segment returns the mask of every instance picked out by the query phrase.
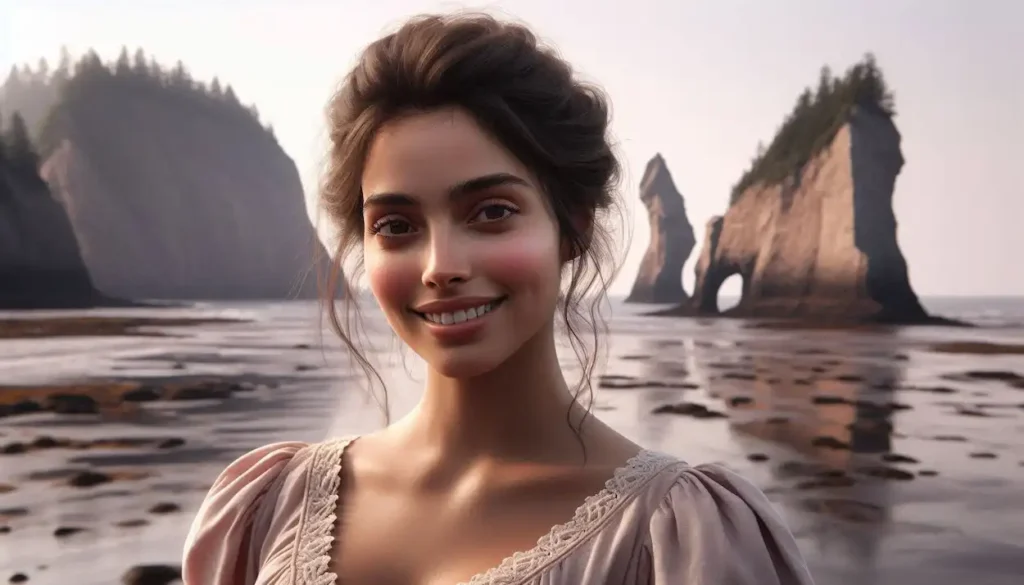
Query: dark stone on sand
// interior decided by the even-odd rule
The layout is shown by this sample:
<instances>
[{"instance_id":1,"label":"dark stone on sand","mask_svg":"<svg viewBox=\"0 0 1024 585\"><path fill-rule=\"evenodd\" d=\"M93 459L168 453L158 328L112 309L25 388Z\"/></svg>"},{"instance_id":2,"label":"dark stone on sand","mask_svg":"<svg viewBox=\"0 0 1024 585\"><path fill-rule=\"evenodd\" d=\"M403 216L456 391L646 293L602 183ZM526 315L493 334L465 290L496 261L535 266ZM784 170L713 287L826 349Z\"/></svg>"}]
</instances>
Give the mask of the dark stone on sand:
<instances>
[{"instance_id":1,"label":"dark stone on sand","mask_svg":"<svg viewBox=\"0 0 1024 585\"><path fill-rule=\"evenodd\" d=\"M317 370L316 366L305 364L300 364L295 366L295 371L299 372L304 371L308 371Z\"/></svg>"},{"instance_id":2,"label":"dark stone on sand","mask_svg":"<svg viewBox=\"0 0 1024 585\"><path fill-rule=\"evenodd\" d=\"M979 417L991 417L992 415L982 410L976 408L972 408L964 405L959 405L955 407L955 413L962 416Z\"/></svg>"},{"instance_id":3,"label":"dark stone on sand","mask_svg":"<svg viewBox=\"0 0 1024 585\"><path fill-rule=\"evenodd\" d=\"M172 581L177 581L181 579L181 570L180 566L163 565L138 565L130 568L122 577L121 581L123 585L169 585Z\"/></svg>"},{"instance_id":4,"label":"dark stone on sand","mask_svg":"<svg viewBox=\"0 0 1024 585\"><path fill-rule=\"evenodd\" d=\"M753 453L748 455L748 460L755 462L763 462L768 461L769 457L767 455L759 453Z\"/></svg>"},{"instance_id":5,"label":"dark stone on sand","mask_svg":"<svg viewBox=\"0 0 1024 585\"><path fill-rule=\"evenodd\" d=\"M60 442L56 439L50 436L45 435L36 438L32 443L32 447L39 449L47 449L54 448L60 445Z\"/></svg>"},{"instance_id":6,"label":"dark stone on sand","mask_svg":"<svg viewBox=\"0 0 1024 585\"><path fill-rule=\"evenodd\" d=\"M1014 372L1006 371L971 370L964 373L965 377L977 380L990 381L1015 382L1019 382L1024 381L1024 376Z\"/></svg>"},{"instance_id":7,"label":"dark stone on sand","mask_svg":"<svg viewBox=\"0 0 1024 585\"><path fill-rule=\"evenodd\" d=\"M0 534L7 534L11 532L11 528L9 526L3 525L1 526L0 527Z\"/></svg>"},{"instance_id":8,"label":"dark stone on sand","mask_svg":"<svg viewBox=\"0 0 1024 585\"><path fill-rule=\"evenodd\" d=\"M812 404L825 405L847 404L849 402L844 398L835 396L827 395L820 395L812 397Z\"/></svg>"},{"instance_id":9,"label":"dark stone on sand","mask_svg":"<svg viewBox=\"0 0 1024 585\"><path fill-rule=\"evenodd\" d=\"M47 397L45 404L45 409L58 414L95 414L99 412L99 406L95 399L89 396L84 395L64 394L54 394Z\"/></svg>"},{"instance_id":10,"label":"dark stone on sand","mask_svg":"<svg viewBox=\"0 0 1024 585\"><path fill-rule=\"evenodd\" d=\"M100 472L88 471L82 471L72 476L67 483L73 487L91 487L111 482L112 478L108 475Z\"/></svg>"},{"instance_id":11,"label":"dark stone on sand","mask_svg":"<svg viewBox=\"0 0 1024 585\"><path fill-rule=\"evenodd\" d=\"M882 460L891 463L905 463L914 464L919 463L919 461L911 457L904 455L893 453L886 453L882 455Z\"/></svg>"},{"instance_id":12,"label":"dark stone on sand","mask_svg":"<svg viewBox=\"0 0 1024 585\"><path fill-rule=\"evenodd\" d=\"M996 453L986 452L972 452L969 456L975 459L996 459L997 457Z\"/></svg>"},{"instance_id":13,"label":"dark stone on sand","mask_svg":"<svg viewBox=\"0 0 1024 585\"><path fill-rule=\"evenodd\" d=\"M737 407L754 403L753 402L753 399L749 397L745 396L737 396L729 399L730 406Z\"/></svg>"},{"instance_id":14,"label":"dark stone on sand","mask_svg":"<svg viewBox=\"0 0 1024 585\"><path fill-rule=\"evenodd\" d=\"M55 529L53 535L56 537L61 538L70 536L83 531L86 529L79 527L68 527L62 526Z\"/></svg>"},{"instance_id":15,"label":"dark stone on sand","mask_svg":"<svg viewBox=\"0 0 1024 585\"><path fill-rule=\"evenodd\" d=\"M13 442L8 444L7 444L0 448L0 453L7 455L16 454L21 454L27 452L28 446L23 443L17 442Z\"/></svg>"},{"instance_id":16,"label":"dark stone on sand","mask_svg":"<svg viewBox=\"0 0 1024 585\"><path fill-rule=\"evenodd\" d=\"M666 405L655 408L651 414L676 414L701 419L728 418L724 413L711 410L702 405L694 403L679 403Z\"/></svg>"},{"instance_id":17,"label":"dark stone on sand","mask_svg":"<svg viewBox=\"0 0 1024 585\"><path fill-rule=\"evenodd\" d=\"M42 406L33 401L27 400L22 400L11 405L8 409L8 414L13 415L29 414L39 412L43 410Z\"/></svg>"},{"instance_id":18,"label":"dark stone on sand","mask_svg":"<svg viewBox=\"0 0 1024 585\"><path fill-rule=\"evenodd\" d=\"M865 381L863 377L855 375L841 375L836 377L836 380L842 382L858 382Z\"/></svg>"},{"instance_id":19,"label":"dark stone on sand","mask_svg":"<svg viewBox=\"0 0 1024 585\"><path fill-rule=\"evenodd\" d=\"M831 436L820 436L814 438L812 441L812 446L840 450L850 450L850 445Z\"/></svg>"},{"instance_id":20,"label":"dark stone on sand","mask_svg":"<svg viewBox=\"0 0 1024 585\"><path fill-rule=\"evenodd\" d=\"M959 392L956 389L944 386L920 387L911 386L903 388L905 390L910 390L928 392L936 394L953 394Z\"/></svg>"},{"instance_id":21,"label":"dark stone on sand","mask_svg":"<svg viewBox=\"0 0 1024 585\"><path fill-rule=\"evenodd\" d=\"M181 438L169 438L160 442L157 446L158 449L167 449L176 448L185 445L185 440Z\"/></svg>"},{"instance_id":22,"label":"dark stone on sand","mask_svg":"<svg viewBox=\"0 0 1024 585\"><path fill-rule=\"evenodd\" d=\"M144 386L142 387L125 392L122 396L122 400L126 402L146 402L158 400L162 397L162 393L157 388L150 386Z\"/></svg>"},{"instance_id":23,"label":"dark stone on sand","mask_svg":"<svg viewBox=\"0 0 1024 585\"><path fill-rule=\"evenodd\" d=\"M149 510L150 513L159 515L179 512L181 509L179 505L169 502L162 502L152 506Z\"/></svg>"},{"instance_id":24,"label":"dark stone on sand","mask_svg":"<svg viewBox=\"0 0 1024 585\"><path fill-rule=\"evenodd\" d=\"M149 524L149 521L145 519L130 519L116 522L115 526L122 528L132 528L145 526Z\"/></svg>"},{"instance_id":25,"label":"dark stone on sand","mask_svg":"<svg viewBox=\"0 0 1024 585\"><path fill-rule=\"evenodd\" d=\"M817 373L823 373L827 372L828 368L821 366L814 366L810 368L811 371Z\"/></svg>"},{"instance_id":26,"label":"dark stone on sand","mask_svg":"<svg viewBox=\"0 0 1024 585\"><path fill-rule=\"evenodd\" d=\"M311 347L309 344L301 343L293 346L294 349L310 349Z\"/></svg>"},{"instance_id":27,"label":"dark stone on sand","mask_svg":"<svg viewBox=\"0 0 1024 585\"><path fill-rule=\"evenodd\" d=\"M171 369L176 370L181 370L186 368L185 364L181 362L175 362L171 367Z\"/></svg>"},{"instance_id":28,"label":"dark stone on sand","mask_svg":"<svg viewBox=\"0 0 1024 585\"><path fill-rule=\"evenodd\" d=\"M9 579L10 583L14 584L27 582L29 579L27 575L23 573L14 573Z\"/></svg>"},{"instance_id":29,"label":"dark stone on sand","mask_svg":"<svg viewBox=\"0 0 1024 585\"><path fill-rule=\"evenodd\" d=\"M918 473L919 476L928 477L933 477L938 475L938 472L934 470L919 470Z\"/></svg>"},{"instance_id":30,"label":"dark stone on sand","mask_svg":"<svg viewBox=\"0 0 1024 585\"><path fill-rule=\"evenodd\" d=\"M906 481L914 479L915 475L909 472L892 467L884 466L872 466L866 467L859 470L862 474L872 477L882 479Z\"/></svg>"}]
</instances>

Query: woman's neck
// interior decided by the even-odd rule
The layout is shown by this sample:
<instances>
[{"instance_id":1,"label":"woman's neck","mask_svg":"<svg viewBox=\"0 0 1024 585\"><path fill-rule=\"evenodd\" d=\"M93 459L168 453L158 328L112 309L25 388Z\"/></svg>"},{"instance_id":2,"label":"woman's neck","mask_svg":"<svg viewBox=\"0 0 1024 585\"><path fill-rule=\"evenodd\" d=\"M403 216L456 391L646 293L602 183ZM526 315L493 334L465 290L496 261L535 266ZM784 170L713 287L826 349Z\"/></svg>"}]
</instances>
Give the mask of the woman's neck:
<instances>
[{"instance_id":1,"label":"woman's neck","mask_svg":"<svg viewBox=\"0 0 1024 585\"><path fill-rule=\"evenodd\" d=\"M553 331L542 331L499 367L483 376L467 379L447 378L429 369L424 394L418 406L400 423L408 433L407 438L445 458L472 459L479 457L521 460L536 460L540 457L563 458L567 449L579 450L578 440L567 420L577 427L586 408L575 403L563 376L556 352Z\"/></svg>"}]
</instances>

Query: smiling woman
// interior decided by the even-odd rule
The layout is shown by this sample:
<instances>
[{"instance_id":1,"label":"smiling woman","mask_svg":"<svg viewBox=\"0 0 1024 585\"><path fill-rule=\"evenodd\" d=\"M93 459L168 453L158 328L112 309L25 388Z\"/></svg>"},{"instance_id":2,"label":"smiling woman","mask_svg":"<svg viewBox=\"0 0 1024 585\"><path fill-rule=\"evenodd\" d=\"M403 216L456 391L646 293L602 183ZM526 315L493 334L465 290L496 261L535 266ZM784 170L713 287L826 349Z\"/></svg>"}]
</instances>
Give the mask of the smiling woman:
<instances>
[{"instance_id":1,"label":"smiling woman","mask_svg":"<svg viewBox=\"0 0 1024 585\"><path fill-rule=\"evenodd\" d=\"M642 448L593 417L577 398L590 387L597 339L596 307L609 277L610 239L602 221L614 206L618 165L608 138L608 104L601 92L578 81L569 65L539 43L527 28L478 15L419 17L369 46L330 104L331 161L323 191L325 207L343 230L334 273L350 254L358 254L374 296L397 335L426 361L428 373L422 399L412 413L374 433L311 444L272 444L243 456L222 473L201 508L186 542L183 572L186 585L401 584L652 584L804 585L812 583L792 536L758 488L721 466L697 466ZM561 320L583 363L583 376L573 387L565 380L556 351L556 320ZM335 314L337 331L357 357L359 349Z\"/></svg>"}]
</instances>

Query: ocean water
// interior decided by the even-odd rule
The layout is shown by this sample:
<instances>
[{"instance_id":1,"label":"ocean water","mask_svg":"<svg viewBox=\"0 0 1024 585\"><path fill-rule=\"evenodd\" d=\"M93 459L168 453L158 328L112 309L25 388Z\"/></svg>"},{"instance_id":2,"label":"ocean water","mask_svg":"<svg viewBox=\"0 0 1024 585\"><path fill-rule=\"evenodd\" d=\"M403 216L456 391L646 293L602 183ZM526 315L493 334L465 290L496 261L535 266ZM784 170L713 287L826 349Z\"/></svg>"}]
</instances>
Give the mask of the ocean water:
<instances>
[{"instance_id":1,"label":"ocean water","mask_svg":"<svg viewBox=\"0 0 1024 585\"><path fill-rule=\"evenodd\" d=\"M594 390L594 414L639 443L699 463L717 460L731 466L762 487L792 528L820 584L1019 583L1024 570L1024 426L1024 390L1012 375L1024 376L1024 355L938 353L937 344L952 342L1024 343L1024 298L923 298L929 311L979 324L976 328L920 327L873 331L763 329L743 321L645 317L648 308L612 303L607 357L599 371L610 382ZM182 542L193 514L216 474L234 457L260 444L289 439L316 441L329 436L365 432L381 425L380 412L311 303L208 303L180 309L95 311L91 314L238 317L249 322L168 328L162 337L82 337L0 340L0 386L64 384L99 378L162 379L189 376L245 377L255 386L228 399L144 403L126 411L93 415L31 414L0 418L0 446L36 441L41 435L79 445L0 455L0 557L0 579L21 572L33 583L79 583L86 585L115 582L132 564L179 563ZM395 341L378 313L365 311L368 340L387 382L395 415L414 405L423 379L423 364ZM681 402L697 403L728 417L707 419L651 413L660 406ZM70 487L67 478L84 470L107 472L115 481L89 488ZM562 347L563 362L571 377L577 369L571 352ZM60 528L80 530L64 537L54 534Z\"/></svg>"}]
</instances>

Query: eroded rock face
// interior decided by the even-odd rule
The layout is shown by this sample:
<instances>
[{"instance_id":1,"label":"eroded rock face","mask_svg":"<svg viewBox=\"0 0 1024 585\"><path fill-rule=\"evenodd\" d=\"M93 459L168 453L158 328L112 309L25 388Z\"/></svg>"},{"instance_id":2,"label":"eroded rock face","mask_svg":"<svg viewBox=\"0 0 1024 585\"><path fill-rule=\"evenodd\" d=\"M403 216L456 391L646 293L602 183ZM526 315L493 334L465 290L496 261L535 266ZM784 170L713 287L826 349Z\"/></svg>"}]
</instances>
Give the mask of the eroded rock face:
<instances>
[{"instance_id":1,"label":"eroded rock face","mask_svg":"<svg viewBox=\"0 0 1024 585\"><path fill-rule=\"evenodd\" d=\"M696 287L688 308L701 314L717 313L717 291L726 278L738 273L744 279L741 302L728 312L733 315L759 317L798 317L816 319L897 322L921 322L929 319L909 283L907 266L898 245L892 203L895 181L904 163L900 148L900 135L890 118L857 107L829 145L805 166L801 173L782 185L752 185L724 214L709 221L703 248L696 269Z\"/></svg>"},{"instance_id":2,"label":"eroded rock face","mask_svg":"<svg viewBox=\"0 0 1024 585\"><path fill-rule=\"evenodd\" d=\"M53 197L41 178L16 171L0 160L0 309L76 308L93 306L104 301L94 288L80 253L79 246L65 211Z\"/></svg>"},{"instance_id":3,"label":"eroded rock face","mask_svg":"<svg viewBox=\"0 0 1024 585\"><path fill-rule=\"evenodd\" d=\"M105 293L131 299L279 299L316 296L316 277L311 270L320 246L307 215L299 175L293 162L255 121L218 118L218 114L189 110L169 101L127 93L80 100L64 108L49 137L57 145L42 166L42 174L64 204L96 287Z\"/></svg>"},{"instance_id":4,"label":"eroded rock face","mask_svg":"<svg viewBox=\"0 0 1024 585\"><path fill-rule=\"evenodd\" d=\"M635 303L678 303L686 300L687 296L681 282L683 266L688 259L696 242L692 226L688 219L683 198L675 186L663 157L659 153L647 165L640 184L640 197L648 212L651 240L641 263L638 275L627 301Z\"/></svg>"}]
</instances>

